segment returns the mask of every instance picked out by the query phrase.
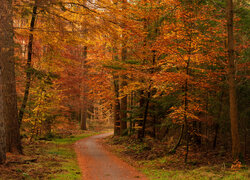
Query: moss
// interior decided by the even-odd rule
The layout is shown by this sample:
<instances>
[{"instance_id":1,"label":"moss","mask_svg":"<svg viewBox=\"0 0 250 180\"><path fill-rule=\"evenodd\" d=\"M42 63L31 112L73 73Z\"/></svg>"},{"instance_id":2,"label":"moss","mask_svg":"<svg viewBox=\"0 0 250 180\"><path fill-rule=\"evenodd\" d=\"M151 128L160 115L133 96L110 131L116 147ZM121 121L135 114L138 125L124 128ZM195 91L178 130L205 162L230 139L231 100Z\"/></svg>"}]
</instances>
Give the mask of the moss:
<instances>
[{"instance_id":1,"label":"moss","mask_svg":"<svg viewBox=\"0 0 250 180\"><path fill-rule=\"evenodd\" d=\"M187 179L194 180L198 179L203 180L208 180L212 179L215 180L219 179L228 180L245 180L249 179L250 175L250 170L240 170L236 172L229 170L224 171L218 170L214 170L213 167L205 167L199 168L192 170L173 170L155 169L151 167L148 167L143 169L143 173L145 173L151 180L157 179L161 180L166 179L172 179L176 180Z\"/></svg>"}]
</instances>

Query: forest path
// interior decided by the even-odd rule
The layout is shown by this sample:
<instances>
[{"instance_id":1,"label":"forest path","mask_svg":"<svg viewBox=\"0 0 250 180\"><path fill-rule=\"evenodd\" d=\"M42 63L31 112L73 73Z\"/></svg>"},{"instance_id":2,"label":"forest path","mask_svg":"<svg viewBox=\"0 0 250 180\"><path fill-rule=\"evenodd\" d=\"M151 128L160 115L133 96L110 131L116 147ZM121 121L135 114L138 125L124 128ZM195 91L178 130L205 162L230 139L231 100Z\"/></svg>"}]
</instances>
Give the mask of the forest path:
<instances>
[{"instance_id":1,"label":"forest path","mask_svg":"<svg viewBox=\"0 0 250 180\"><path fill-rule=\"evenodd\" d=\"M106 134L97 135L81 140L75 143L75 150L77 154L78 161L83 175L82 179L85 180L131 180L135 179L146 180L147 178L132 167L111 153L106 150L98 141L103 138L112 135L112 133L104 133Z\"/></svg>"}]
</instances>

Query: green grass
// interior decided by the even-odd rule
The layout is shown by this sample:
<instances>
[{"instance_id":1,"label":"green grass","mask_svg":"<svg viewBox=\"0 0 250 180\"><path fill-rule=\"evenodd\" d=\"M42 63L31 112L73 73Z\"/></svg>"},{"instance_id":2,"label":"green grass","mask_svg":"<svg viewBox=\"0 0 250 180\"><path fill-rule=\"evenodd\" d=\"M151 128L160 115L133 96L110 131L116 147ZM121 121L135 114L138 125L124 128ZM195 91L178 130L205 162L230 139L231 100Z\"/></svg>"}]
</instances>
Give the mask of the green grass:
<instances>
[{"instance_id":1,"label":"green grass","mask_svg":"<svg viewBox=\"0 0 250 180\"><path fill-rule=\"evenodd\" d=\"M231 167L232 163L228 162L218 161L213 163L209 165L201 164L198 159L190 159L187 164L184 163L182 158L179 158L175 155L169 154L158 158L145 160L146 158L141 159L136 156L132 156L136 153L138 153L138 148L140 151L144 149L145 145L131 144L125 141L125 143L122 138L117 139L109 139L107 144L111 144L110 148L123 159L128 162L133 166L146 175L149 179L154 180L211 180L246 180L250 179L250 171L249 167L245 165L239 166L237 171L232 170ZM144 157L148 154L146 152L143 157ZM134 151L127 151L132 149ZM144 151L141 152L144 153Z\"/></svg>"},{"instance_id":2,"label":"green grass","mask_svg":"<svg viewBox=\"0 0 250 180\"><path fill-rule=\"evenodd\" d=\"M148 167L143 169L142 172L146 174L150 179L155 180L155 179L160 180L164 180L168 179L179 180L185 179L192 180L198 180L196 179L203 180L211 180L209 179L216 180L222 180L220 179L227 180L246 180L250 179L250 170L248 169L244 169L237 171L223 170L218 166L216 167L203 167L192 170L169 170L150 168Z\"/></svg>"},{"instance_id":3,"label":"green grass","mask_svg":"<svg viewBox=\"0 0 250 180\"><path fill-rule=\"evenodd\" d=\"M48 141L43 140L25 144L23 148L24 154L23 156L12 154L8 156L8 161L13 162L5 165L0 166L0 180L14 180L18 179L33 180L43 179L44 180L76 180L81 179L81 172L77 161L77 157L72 145L77 141L84 138L97 134L93 132L88 131L83 134L71 136L66 138L62 138L52 139ZM25 161L27 160L33 160L31 161Z\"/></svg>"},{"instance_id":4,"label":"green grass","mask_svg":"<svg viewBox=\"0 0 250 180\"><path fill-rule=\"evenodd\" d=\"M50 143L54 145L53 148L48 149L47 152L48 154L56 156L62 160L62 162L56 168L58 169L58 173L54 174L51 178L53 180L80 180L81 178L81 172L77 162L76 155L75 151L74 150L71 145L77 141L84 138L97 134L95 133L91 133L87 134L83 134L61 139L53 139Z\"/></svg>"},{"instance_id":5,"label":"green grass","mask_svg":"<svg viewBox=\"0 0 250 180\"><path fill-rule=\"evenodd\" d=\"M76 160L76 156L73 149L65 147L65 148L60 147L59 149L52 149L48 152L51 154L55 154L64 160L64 162L61 162L59 167L57 168L61 170L61 172L59 173L57 173L53 175L52 180L68 180L66 179L73 180L80 180L81 178L81 173Z\"/></svg>"}]
</instances>

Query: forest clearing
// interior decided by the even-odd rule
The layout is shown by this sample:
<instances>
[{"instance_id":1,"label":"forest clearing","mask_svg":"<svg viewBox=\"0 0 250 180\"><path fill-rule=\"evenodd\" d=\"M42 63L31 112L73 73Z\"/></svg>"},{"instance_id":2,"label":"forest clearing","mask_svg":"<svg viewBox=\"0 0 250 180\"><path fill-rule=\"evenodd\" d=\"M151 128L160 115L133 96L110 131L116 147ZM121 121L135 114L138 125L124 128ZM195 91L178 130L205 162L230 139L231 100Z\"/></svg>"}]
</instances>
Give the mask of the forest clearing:
<instances>
[{"instance_id":1,"label":"forest clearing","mask_svg":"<svg viewBox=\"0 0 250 180\"><path fill-rule=\"evenodd\" d=\"M2 0L0 8L0 179L110 179L250 179L250 67L249 31L250 27L250 3L246 0L94 0Z\"/></svg>"}]
</instances>

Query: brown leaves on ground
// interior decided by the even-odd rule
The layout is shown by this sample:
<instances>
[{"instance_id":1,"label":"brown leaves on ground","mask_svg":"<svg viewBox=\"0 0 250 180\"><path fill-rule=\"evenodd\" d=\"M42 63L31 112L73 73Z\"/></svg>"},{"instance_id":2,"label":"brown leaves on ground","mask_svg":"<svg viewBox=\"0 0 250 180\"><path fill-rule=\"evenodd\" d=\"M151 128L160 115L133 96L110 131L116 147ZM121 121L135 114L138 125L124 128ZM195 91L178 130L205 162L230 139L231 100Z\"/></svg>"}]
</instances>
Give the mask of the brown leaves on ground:
<instances>
[{"instance_id":1,"label":"brown leaves on ground","mask_svg":"<svg viewBox=\"0 0 250 180\"><path fill-rule=\"evenodd\" d=\"M49 140L51 138L39 138L43 140L38 140L30 141L29 138L23 138L23 151L24 155L19 155L8 153L6 162L4 165L0 165L0 179L7 180L35 179L44 179L42 180L50 179L56 174L65 172L61 167L65 160L60 156L56 153L61 149L61 146L49 142L43 139ZM59 129L54 135L59 138L64 138L69 137L73 135L81 134L83 132L75 129L68 130L66 129Z\"/></svg>"},{"instance_id":2,"label":"brown leaves on ground","mask_svg":"<svg viewBox=\"0 0 250 180\"><path fill-rule=\"evenodd\" d=\"M221 152L213 150L207 150L199 148L195 146L191 146L189 152L188 159L188 163L184 163L184 159L186 151L184 150L186 149L184 145L179 147L175 153L169 154L169 149L166 142L164 142L147 138L142 142L134 137L109 137L103 142L110 150L114 152L127 161L134 165L140 166L142 164L146 164L153 167L157 169L182 170L187 169L193 169L204 166L212 166L216 165L223 164L225 168L230 170L232 162L233 162L229 152L223 151ZM234 167L239 166L236 162Z\"/></svg>"},{"instance_id":3,"label":"brown leaves on ground","mask_svg":"<svg viewBox=\"0 0 250 180\"><path fill-rule=\"evenodd\" d=\"M7 160L5 164L0 166L0 175L1 179L5 180L6 179L11 180L28 179L26 178L33 179L49 179L50 176L63 170L58 169L59 166L60 168L60 164L63 160L52 154L50 154L46 153L46 149L48 149L51 144L41 143L36 143L28 145L24 145L24 154L26 155L17 155L9 153L7 155Z\"/></svg>"}]
</instances>

